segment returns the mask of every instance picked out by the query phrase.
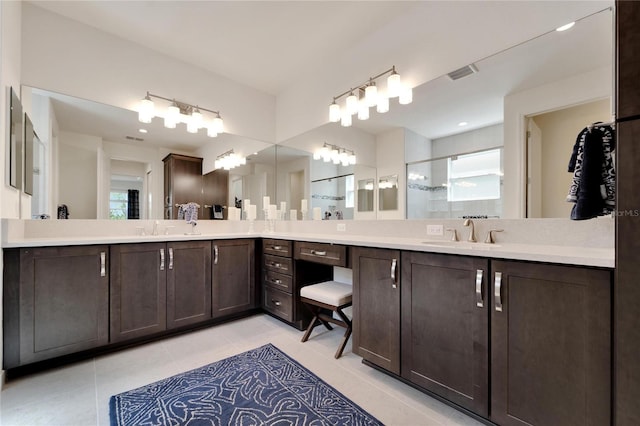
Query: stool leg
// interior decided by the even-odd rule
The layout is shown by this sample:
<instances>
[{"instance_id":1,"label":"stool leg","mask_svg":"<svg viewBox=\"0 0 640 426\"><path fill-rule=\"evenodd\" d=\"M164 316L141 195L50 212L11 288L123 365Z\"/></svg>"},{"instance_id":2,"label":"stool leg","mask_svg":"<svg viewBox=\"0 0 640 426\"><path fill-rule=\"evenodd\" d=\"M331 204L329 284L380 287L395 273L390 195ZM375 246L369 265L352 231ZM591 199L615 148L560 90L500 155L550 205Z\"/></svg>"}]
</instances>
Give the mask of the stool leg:
<instances>
[{"instance_id":1,"label":"stool leg","mask_svg":"<svg viewBox=\"0 0 640 426\"><path fill-rule=\"evenodd\" d=\"M352 323L344 313L339 309L337 309L336 312L344 322L346 327L346 330L340 345L335 355L336 359L340 358L345 347L349 339L352 332Z\"/></svg>"},{"instance_id":2,"label":"stool leg","mask_svg":"<svg viewBox=\"0 0 640 426\"><path fill-rule=\"evenodd\" d=\"M307 328L304 335L303 336L301 342L306 342L308 339L312 331L315 327L317 322L319 322L318 316L314 315L313 319L312 319Z\"/></svg>"}]
</instances>

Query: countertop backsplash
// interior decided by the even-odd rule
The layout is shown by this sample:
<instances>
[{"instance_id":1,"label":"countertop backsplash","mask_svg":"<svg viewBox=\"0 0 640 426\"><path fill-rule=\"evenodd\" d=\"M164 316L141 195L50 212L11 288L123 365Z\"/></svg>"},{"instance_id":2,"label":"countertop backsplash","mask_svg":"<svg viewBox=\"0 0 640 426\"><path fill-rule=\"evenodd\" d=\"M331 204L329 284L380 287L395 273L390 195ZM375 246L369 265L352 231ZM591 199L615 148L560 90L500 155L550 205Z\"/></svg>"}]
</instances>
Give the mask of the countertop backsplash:
<instances>
[{"instance_id":1,"label":"countertop backsplash","mask_svg":"<svg viewBox=\"0 0 640 426\"><path fill-rule=\"evenodd\" d=\"M611 216L582 221L575 221L568 219L473 219L477 241L483 243L489 229L501 229L504 231L494 234L496 243L511 243L613 249L615 241L615 221ZM450 240L452 233L444 231L444 235L427 235L427 225L443 225L443 229L451 228L456 229L460 241L466 241L470 228L463 226L463 219L430 219L426 220L414 220L284 221L275 221L275 234L305 234L346 237L350 236L385 237L433 240ZM2 219L2 243L28 239L105 237L122 237L139 235L143 227L145 235L151 235L156 220L129 220L125 221L103 220L36 220ZM203 221L198 222L195 231L203 235L230 234L248 234L250 227L247 221ZM191 226L180 220L158 220L158 235L183 235L191 230ZM252 235L268 237L264 221L254 221Z\"/></svg>"}]
</instances>

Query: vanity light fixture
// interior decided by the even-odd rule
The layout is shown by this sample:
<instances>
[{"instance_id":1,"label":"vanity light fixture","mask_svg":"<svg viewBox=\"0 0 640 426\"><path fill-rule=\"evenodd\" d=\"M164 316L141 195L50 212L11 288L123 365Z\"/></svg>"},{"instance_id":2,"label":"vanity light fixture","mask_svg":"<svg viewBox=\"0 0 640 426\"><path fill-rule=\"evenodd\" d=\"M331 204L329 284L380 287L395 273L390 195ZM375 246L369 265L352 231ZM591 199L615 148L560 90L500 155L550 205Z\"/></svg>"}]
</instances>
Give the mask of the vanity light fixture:
<instances>
[{"instance_id":1,"label":"vanity light fixture","mask_svg":"<svg viewBox=\"0 0 640 426\"><path fill-rule=\"evenodd\" d=\"M242 156L235 153L233 148L217 157L214 164L215 169L220 169L229 170L236 167L246 164L246 158Z\"/></svg>"},{"instance_id":2,"label":"vanity light fixture","mask_svg":"<svg viewBox=\"0 0 640 426\"><path fill-rule=\"evenodd\" d=\"M314 160L322 160L325 162L332 162L335 164L342 164L343 166L356 165L356 157L354 151L331 144L325 142L322 148L314 152L313 156Z\"/></svg>"},{"instance_id":3,"label":"vanity light fixture","mask_svg":"<svg viewBox=\"0 0 640 426\"><path fill-rule=\"evenodd\" d=\"M365 82L334 97L329 109L329 122L341 122L341 126L348 127L352 125L352 116L357 114L358 120L365 120L369 118L369 108L376 107L377 113L386 113L389 109L389 99L397 97L399 104L403 105L410 104L413 99L413 95L412 88L402 85L401 78L394 66L393 67L373 77L371 77ZM379 90L376 80L387 75L386 92ZM345 105L341 107L336 101L346 96Z\"/></svg>"},{"instance_id":4,"label":"vanity light fixture","mask_svg":"<svg viewBox=\"0 0 640 426\"><path fill-rule=\"evenodd\" d=\"M183 102L153 94L147 92L145 97L142 100L138 111L139 117L139 121L143 123L151 123L153 118L156 116L154 101L150 98L155 98L170 102L164 115L164 126L167 128L176 128L177 123L184 122L187 126L187 131L191 133L196 133L202 128L207 128L207 136L215 137L219 134L224 132L224 124L219 112ZM201 111L205 111L215 115L211 121L206 122Z\"/></svg>"}]
</instances>

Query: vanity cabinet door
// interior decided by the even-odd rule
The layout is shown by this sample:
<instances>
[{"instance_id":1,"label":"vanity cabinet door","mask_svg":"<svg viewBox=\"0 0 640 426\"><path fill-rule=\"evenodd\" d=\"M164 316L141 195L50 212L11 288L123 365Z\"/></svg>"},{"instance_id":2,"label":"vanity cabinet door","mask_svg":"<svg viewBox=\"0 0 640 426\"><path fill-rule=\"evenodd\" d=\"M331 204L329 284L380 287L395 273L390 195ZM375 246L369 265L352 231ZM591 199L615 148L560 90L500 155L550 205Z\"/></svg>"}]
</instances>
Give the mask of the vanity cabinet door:
<instances>
[{"instance_id":1,"label":"vanity cabinet door","mask_svg":"<svg viewBox=\"0 0 640 426\"><path fill-rule=\"evenodd\" d=\"M500 425L544 425L583 426L610 425L611 418L611 272L607 270L509 261L492 261L491 320L491 420Z\"/></svg>"},{"instance_id":2,"label":"vanity cabinet door","mask_svg":"<svg viewBox=\"0 0 640 426\"><path fill-rule=\"evenodd\" d=\"M212 263L213 285L212 303L213 309L213 317L220 317L247 311L256 307L255 270L255 240L220 240L213 242L213 259Z\"/></svg>"},{"instance_id":3,"label":"vanity cabinet door","mask_svg":"<svg viewBox=\"0 0 640 426\"><path fill-rule=\"evenodd\" d=\"M20 250L20 267L19 292L10 292L19 299L10 302L19 306L19 360L5 356L5 368L27 364L101 346L108 343L108 314L109 276L108 271L109 251L107 246L84 246L82 247L62 247L28 248ZM13 343L4 349L9 356L15 347ZM12 331L5 327L5 339L12 336ZM6 365L6 359L17 365ZM12 286L12 282L6 282L6 286Z\"/></svg>"},{"instance_id":4,"label":"vanity cabinet door","mask_svg":"<svg viewBox=\"0 0 640 426\"><path fill-rule=\"evenodd\" d=\"M167 276L167 328L170 329L205 321L211 319L211 241L185 241L167 243L167 262L166 266Z\"/></svg>"},{"instance_id":5,"label":"vanity cabinet door","mask_svg":"<svg viewBox=\"0 0 640 426\"><path fill-rule=\"evenodd\" d=\"M489 371L488 320L489 312L488 289L489 261L485 258L411 252L402 252L402 377L484 417L488 416Z\"/></svg>"},{"instance_id":6,"label":"vanity cabinet door","mask_svg":"<svg viewBox=\"0 0 640 426\"><path fill-rule=\"evenodd\" d=\"M110 337L110 342L116 342L146 336L166 330L166 271L169 261L165 243L142 243L135 244L111 245L111 252Z\"/></svg>"},{"instance_id":7,"label":"vanity cabinet door","mask_svg":"<svg viewBox=\"0 0 640 426\"><path fill-rule=\"evenodd\" d=\"M400 271L400 252L396 250L390 250L354 247L352 251L353 279L353 352L359 355L364 359L393 373L400 374L400 292L401 284L399 275Z\"/></svg>"}]
</instances>

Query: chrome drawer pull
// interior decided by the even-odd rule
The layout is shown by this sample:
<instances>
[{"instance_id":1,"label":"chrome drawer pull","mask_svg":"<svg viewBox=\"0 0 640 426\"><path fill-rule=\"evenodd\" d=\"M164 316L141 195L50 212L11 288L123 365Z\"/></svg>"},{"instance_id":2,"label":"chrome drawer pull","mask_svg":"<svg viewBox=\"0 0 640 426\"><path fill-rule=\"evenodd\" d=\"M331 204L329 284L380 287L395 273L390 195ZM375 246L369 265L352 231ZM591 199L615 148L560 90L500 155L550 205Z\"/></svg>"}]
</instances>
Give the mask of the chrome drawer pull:
<instances>
[{"instance_id":1,"label":"chrome drawer pull","mask_svg":"<svg viewBox=\"0 0 640 426\"><path fill-rule=\"evenodd\" d=\"M164 249L160 249L160 260L161 258L160 269L161 271L165 269L165 253Z\"/></svg>"},{"instance_id":2,"label":"chrome drawer pull","mask_svg":"<svg viewBox=\"0 0 640 426\"><path fill-rule=\"evenodd\" d=\"M499 312L502 312L503 310L501 298L501 289L502 273L500 272L496 272L495 275L495 285L494 290L495 306L495 310Z\"/></svg>"},{"instance_id":3,"label":"chrome drawer pull","mask_svg":"<svg viewBox=\"0 0 640 426\"><path fill-rule=\"evenodd\" d=\"M105 277L106 275L106 253L104 252L100 252L100 265L101 263L100 271L100 275L101 277Z\"/></svg>"},{"instance_id":4,"label":"chrome drawer pull","mask_svg":"<svg viewBox=\"0 0 640 426\"><path fill-rule=\"evenodd\" d=\"M271 282L275 284L282 284L282 281L279 279L272 279Z\"/></svg>"},{"instance_id":5,"label":"chrome drawer pull","mask_svg":"<svg viewBox=\"0 0 640 426\"><path fill-rule=\"evenodd\" d=\"M282 250L282 247L280 246L272 246L272 249L278 251Z\"/></svg>"},{"instance_id":6,"label":"chrome drawer pull","mask_svg":"<svg viewBox=\"0 0 640 426\"><path fill-rule=\"evenodd\" d=\"M481 308L484 307L483 301L482 284L483 274L483 270L478 269L476 273L475 289L476 299L476 306Z\"/></svg>"},{"instance_id":7,"label":"chrome drawer pull","mask_svg":"<svg viewBox=\"0 0 640 426\"><path fill-rule=\"evenodd\" d=\"M218 264L219 256L219 250L217 245L214 245L214 264L216 265Z\"/></svg>"},{"instance_id":8,"label":"chrome drawer pull","mask_svg":"<svg viewBox=\"0 0 640 426\"><path fill-rule=\"evenodd\" d=\"M325 251L321 251L311 250L311 254L313 255L322 256L326 256L327 252Z\"/></svg>"},{"instance_id":9,"label":"chrome drawer pull","mask_svg":"<svg viewBox=\"0 0 640 426\"><path fill-rule=\"evenodd\" d=\"M173 254L173 249L172 247L168 249L169 251L169 270L172 270L173 268L173 261L174 257Z\"/></svg>"},{"instance_id":10,"label":"chrome drawer pull","mask_svg":"<svg viewBox=\"0 0 640 426\"><path fill-rule=\"evenodd\" d=\"M276 306L281 306L282 304L282 303L276 300L273 300L272 298L272 303Z\"/></svg>"},{"instance_id":11,"label":"chrome drawer pull","mask_svg":"<svg viewBox=\"0 0 640 426\"><path fill-rule=\"evenodd\" d=\"M395 259L392 259L391 268L391 272L392 288L397 288L397 279L396 275L397 263L397 259L393 258Z\"/></svg>"}]
</instances>

